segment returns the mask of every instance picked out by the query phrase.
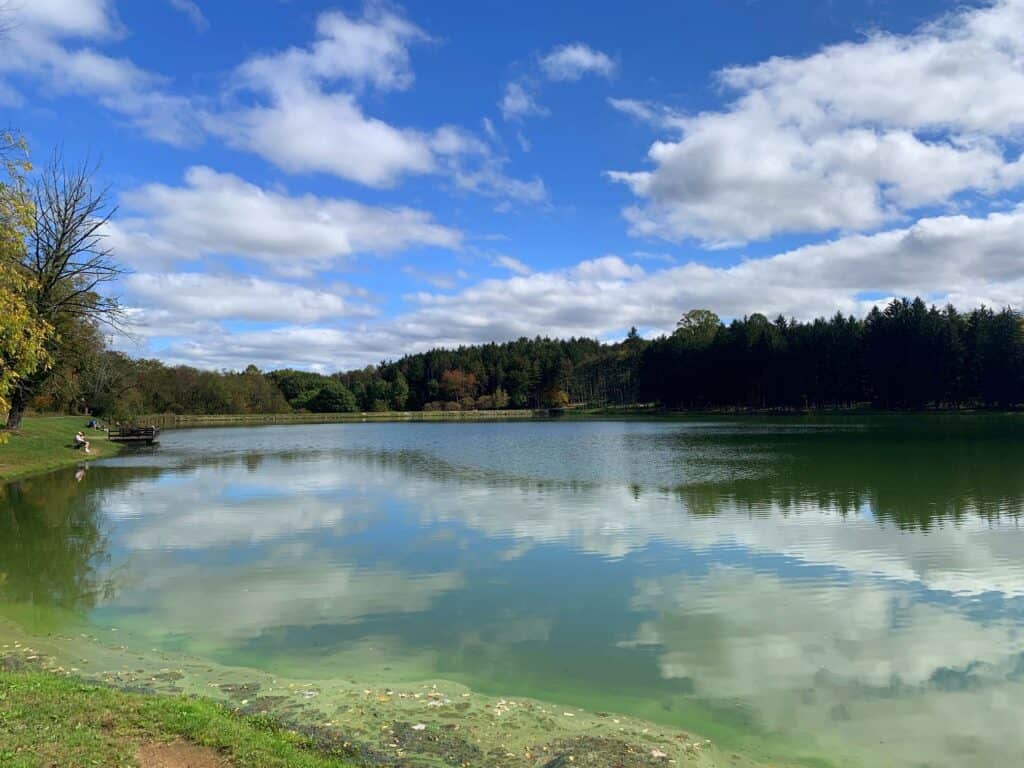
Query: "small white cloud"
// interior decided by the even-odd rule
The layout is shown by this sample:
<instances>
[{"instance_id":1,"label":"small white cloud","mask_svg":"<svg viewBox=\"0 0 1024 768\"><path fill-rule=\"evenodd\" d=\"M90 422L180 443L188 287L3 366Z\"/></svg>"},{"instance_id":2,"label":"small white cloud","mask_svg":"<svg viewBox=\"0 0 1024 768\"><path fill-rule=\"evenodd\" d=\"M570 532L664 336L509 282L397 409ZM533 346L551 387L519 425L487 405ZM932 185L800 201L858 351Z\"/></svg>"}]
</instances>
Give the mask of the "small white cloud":
<instances>
[{"instance_id":1,"label":"small white cloud","mask_svg":"<svg viewBox=\"0 0 1024 768\"><path fill-rule=\"evenodd\" d=\"M524 276L531 274L533 271L529 266L520 260L510 256L504 255L499 255L494 258L492 263L496 266L503 268L517 275Z\"/></svg>"},{"instance_id":2,"label":"small white cloud","mask_svg":"<svg viewBox=\"0 0 1024 768\"><path fill-rule=\"evenodd\" d=\"M437 154L448 156L485 155L489 154L489 148L486 143L473 134L451 125L446 125L436 130L431 139L431 147Z\"/></svg>"},{"instance_id":3,"label":"small white cloud","mask_svg":"<svg viewBox=\"0 0 1024 768\"><path fill-rule=\"evenodd\" d=\"M482 120L482 125L487 136L493 141L500 141L499 137L492 120L488 117L484 117Z\"/></svg>"},{"instance_id":4,"label":"small white cloud","mask_svg":"<svg viewBox=\"0 0 1024 768\"><path fill-rule=\"evenodd\" d=\"M543 180L537 177L527 180L518 179L507 176L500 170L504 160L490 159L474 169L457 168L453 172L453 179L458 189L470 191L499 200L508 205L516 202L535 204L543 204L547 198L547 192Z\"/></svg>"},{"instance_id":5,"label":"small white cloud","mask_svg":"<svg viewBox=\"0 0 1024 768\"><path fill-rule=\"evenodd\" d=\"M205 32L209 27L209 23L198 4L193 0L169 0L171 6L185 15L196 30L200 32Z\"/></svg>"},{"instance_id":6,"label":"small white cloud","mask_svg":"<svg viewBox=\"0 0 1024 768\"><path fill-rule=\"evenodd\" d=\"M684 117L668 107L647 101L621 98L609 98L608 103L616 110L659 128L680 129L685 126Z\"/></svg>"},{"instance_id":7,"label":"small white cloud","mask_svg":"<svg viewBox=\"0 0 1024 768\"><path fill-rule=\"evenodd\" d=\"M578 42L557 47L540 59L541 69L548 78L555 81L577 81L587 74L593 74L609 78L616 71L616 65L613 59L605 53L593 49L585 44Z\"/></svg>"},{"instance_id":8,"label":"small white cloud","mask_svg":"<svg viewBox=\"0 0 1024 768\"><path fill-rule=\"evenodd\" d=\"M122 30L121 24L117 17L112 0L31 0L31 2L9 4L5 9L13 15L15 28L29 28L58 36L71 36L98 39L109 38L119 35Z\"/></svg>"},{"instance_id":9,"label":"small white cloud","mask_svg":"<svg viewBox=\"0 0 1024 768\"><path fill-rule=\"evenodd\" d=\"M430 144L438 156L440 165L451 178L456 188L499 200L502 207L509 208L515 203L539 204L546 201L547 194L543 181L536 177L528 180L516 179L505 174L503 170L509 159L492 150L491 146L477 137L453 126L445 126L435 132Z\"/></svg>"},{"instance_id":10,"label":"small white cloud","mask_svg":"<svg viewBox=\"0 0 1024 768\"><path fill-rule=\"evenodd\" d=\"M252 57L238 68L237 77L250 89L278 94L291 89L299 84L322 83L344 80L358 87L369 85L382 90L406 90L412 85L414 78L408 50L411 44L429 40L429 36L416 25L380 4L370 3L361 18L353 18L340 11L327 11L318 17L316 26L317 40L306 48L293 47L281 52Z\"/></svg>"},{"instance_id":11,"label":"small white cloud","mask_svg":"<svg viewBox=\"0 0 1024 768\"><path fill-rule=\"evenodd\" d=\"M510 82L506 86L503 96L499 104L502 114L506 121L519 120L526 116L533 115L548 115L548 110L537 103L534 98L520 82Z\"/></svg>"},{"instance_id":12,"label":"small white cloud","mask_svg":"<svg viewBox=\"0 0 1024 768\"><path fill-rule=\"evenodd\" d=\"M608 255L595 259L581 262L571 270L571 274L574 278L591 281L603 281L634 280L642 278L645 273L642 267L628 264L618 256L612 255Z\"/></svg>"}]
</instances>

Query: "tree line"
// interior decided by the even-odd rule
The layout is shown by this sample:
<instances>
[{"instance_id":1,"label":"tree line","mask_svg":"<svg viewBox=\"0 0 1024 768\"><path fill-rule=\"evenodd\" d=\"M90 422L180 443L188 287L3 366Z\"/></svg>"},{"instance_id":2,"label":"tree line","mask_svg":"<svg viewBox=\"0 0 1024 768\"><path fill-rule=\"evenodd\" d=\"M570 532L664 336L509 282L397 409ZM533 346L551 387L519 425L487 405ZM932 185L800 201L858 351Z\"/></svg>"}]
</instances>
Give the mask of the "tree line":
<instances>
[{"instance_id":1,"label":"tree line","mask_svg":"<svg viewBox=\"0 0 1024 768\"><path fill-rule=\"evenodd\" d=\"M1016 310L980 307L967 312L927 305L920 298L895 300L861 318L841 315L804 322L755 314L725 322L708 309L694 309L683 315L673 333L648 341L633 329L621 343L603 343L589 338L536 338L431 350L357 370L328 375L289 369L262 372L253 365L240 372L203 370L132 357L106 348L104 337L123 322L123 311L110 289L123 272L104 242L104 229L114 212L104 189L96 189L89 165L67 166L58 154L40 171L32 169L24 144L13 134L0 134L0 412L8 412L7 428L17 428L26 410L90 414L118 419L157 413L192 414L530 409L655 404L672 409L805 409L870 405L884 409L984 407L1013 408L1024 402L1024 322Z\"/></svg>"},{"instance_id":2,"label":"tree line","mask_svg":"<svg viewBox=\"0 0 1024 768\"><path fill-rule=\"evenodd\" d=\"M1024 401L1024 323L1018 312L980 307L964 314L951 307L928 307L920 298L896 300L859 318L841 315L805 322L752 315L725 323L708 310L693 310L684 315L674 333L645 341L634 331L620 343L603 343L587 338L561 340L538 338L434 350L365 368L328 375L291 369L262 372L253 365L240 372L212 372L131 357L81 343L68 372L52 376L31 404L42 410L76 411L122 418L141 413L213 414L306 411L314 413L596 407L654 404L670 409L814 409L865 406L896 410L975 407L1014 408Z\"/></svg>"},{"instance_id":3,"label":"tree line","mask_svg":"<svg viewBox=\"0 0 1024 768\"><path fill-rule=\"evenodd\" d=\"M640 399L676 408L827 408L868 404L881 409L984 407L1012 408L1024 401L1024 326L1021 315L1008 307L997 311L983 306L962 314L951 305L940 309L919 298L893 300L883 309L875 307L863 318L842 315L800 322L756 314L725 324L705 309L687 312L673 334L647 344L641 365Z\"/></svg>"},{"instance_id":4,"label":"tree line","mask_svg":"<svg viewBox=\"0 0 1024 768\"><path fill-rule=\"evenodd\" d=\"M599 407L653 404L672 409L813 409L864 406L897 410L976 407L1013 408L1024 402L1024 319L1015 310L980 307L962 313L952 306L937 308L919 298L894 300L860 318L840 314L807 322L755 314L725 322L708 309L691 310L682 316L674 332L652 340L641 339L634 328L622 342L606 344L590 339L555 340L540 338L436 350L333 377L351 395L343 400L361 410L447 410L504 408L561 408L574 405ZM297 405L286 382L295 372L277 372L270 375L280 382L289 401Z\"/></svg>"}]
</instances>

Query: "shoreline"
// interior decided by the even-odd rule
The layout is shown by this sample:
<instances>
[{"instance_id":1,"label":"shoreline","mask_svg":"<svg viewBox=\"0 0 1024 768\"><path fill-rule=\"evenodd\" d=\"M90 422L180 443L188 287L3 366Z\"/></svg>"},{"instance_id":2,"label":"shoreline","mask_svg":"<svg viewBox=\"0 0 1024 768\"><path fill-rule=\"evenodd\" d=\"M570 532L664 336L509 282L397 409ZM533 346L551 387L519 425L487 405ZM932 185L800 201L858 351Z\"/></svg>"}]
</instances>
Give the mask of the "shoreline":
<instances>
[{"instance_id":1,"label":"shoreline","mask_svg":"<svg viewBox=\"0 0 1024 768\"><path fill-rule=\"evenodd\" d=\"M396 411L329 413L323 414L305 413L255 414L147 414L132 420L138 423L157 426L163 429L180 429L208 427L321 424L383 422L493 422L554 419L549 409L522 409L518 410L468 411Z\"/></svg>"},{"instance_id":2,"label":"shoreline","mask_svg":"<svg viewBox=\"0 0 1024 768\"><path fill-rule=\"evenodd\" d=\"M676 410L643 405L594 408L553 408L453 411L393 411L316 414L312 413L247 414L147 414L134 419L135 423L158 426L162 429L181 429L210 427L368 423L434 423L584 420L684 420L692 418L783 418L915 416L955 417L972 416L1024 415L1024 410L967 408L945 409L891 410L862 406L822 409L765 409L741 408L694 410Z\"/></svg>"},{"instance_id":3,"label":"shoreline","mask_svg":"<svg viewBox=\"0 0 1024 768\"><path fill-rule=\"evenodd\" d=\"M897 411L858 407L842 409L796 410L789 411L744 409L684 411L641 406L625 406L594 409L532 409L480 411L372 412L317 414L306 413L197 415L151 414L138 417L136 423L157 426L164 430L233 427L377 423L487 423L541 421L613 421L626 420L666 422L713 418L756 419L798 419L878 417L923 417L953 419L972 417L1024 416L1022 410L970 409L931 409L915 411ZM71 438L77 430L84 429L88 416L28 415L19 431L0 430L0 484L24 479L53 471L119 455L126 447L109 441L105 432L88 429L86 436L93 445L89 455L71 446Z\"/></svg>"},{"instance_id":4,"label":"shoreline","mask_svg":"<svg viewBox=\"0 0 1024 768\"><path fill-rule=\"evenodd\" d=\"M118 455L122 451L123 446L110 442L105 432L85 429L89 417L73 416L26 416L20 429L14 431L0 430L0 484L18 480L85 463ZM72 446L72 438L77 430L82 430L91 444L89 454Z\"/></svg>"},{"instance_id":5,"label":"shoreline","mask_svg":"<svg viewBox=\"0 0 1024 768\"><path fill-rule=\"evenodd\" d=\"M251 768L355 768L355 763L319 754L313 738L262 718L242 715L212 700L133 692L20 665L17 659L0 655L0 764L31 767L35 756L44 764L87 765L126 765L131 761L142 766L233 766L227 756L242 760ZM74 728L63 728L66 723L74 723Z\"/></svg>"},{"instance_id":6,"label":"shoreline","mask_svg":"<svg viewBox=\"0 0 1024 768\"><path fill-rule=\"evenodd\" d=\"M0 618L0 694L22 675L50 689L39 703L49 709L67 706L56 697L59 689L89 688L89 694L107 698L129 697L134 703L165 712L187 704L220 714L242 727L255 721L263 732L299 740L301 748L293 753L313 762L241 762L247 766L313 766L398 768L410 765L475 766L482 768L545 768L549 766L653 768L675 764L706 768L783 768L802 764L806 754L794 743L771 739L770 734L736 731L731 745L683 730L688 722L671 726L636 717L526 697L487 695L450 679L392 680L385 674L308 679L278 675L250 667L234 667L180 653L113 644L132 643L123 631L102 641L103 628L75 625L62 628L68 635L51 626L43 637ZM232 743L214 744L237 759L244 755L231 750ZM4 734L4 718L0 716L0 735ZM54 742L64 734L51 731ZM0 695L0 714L6 700Z\"/></svg>"}]
</instances>

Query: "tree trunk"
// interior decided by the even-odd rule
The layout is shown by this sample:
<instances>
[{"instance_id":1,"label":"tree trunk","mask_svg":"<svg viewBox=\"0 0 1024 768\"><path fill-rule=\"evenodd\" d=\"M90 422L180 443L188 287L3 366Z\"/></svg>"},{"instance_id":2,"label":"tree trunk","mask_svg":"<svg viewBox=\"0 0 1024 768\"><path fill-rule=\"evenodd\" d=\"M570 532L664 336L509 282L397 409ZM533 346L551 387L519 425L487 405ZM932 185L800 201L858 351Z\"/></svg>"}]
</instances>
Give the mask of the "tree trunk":
<instances>
[{"instance_id":1,"label":"tree trunk","mask_svg":"<svg viewBox=\"0 0 1024 768\"><path fill-rule=\"evenodd\" d=\"M29 400L29 393L20 386L16 386L11 394L11 403L6 425L6 429L13 430L19 429Z\"/></svg>"}]
</instances>

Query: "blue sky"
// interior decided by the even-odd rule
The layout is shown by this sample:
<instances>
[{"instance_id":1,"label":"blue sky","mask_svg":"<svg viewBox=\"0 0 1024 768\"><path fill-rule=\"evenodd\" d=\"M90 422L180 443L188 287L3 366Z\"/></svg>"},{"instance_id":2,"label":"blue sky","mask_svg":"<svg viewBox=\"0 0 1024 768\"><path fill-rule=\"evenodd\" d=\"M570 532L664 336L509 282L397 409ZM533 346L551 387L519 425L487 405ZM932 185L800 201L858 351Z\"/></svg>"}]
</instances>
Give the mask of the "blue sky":
<instances>
[{"instance_id":1,"label":"blue sky","mask_svg":"<svg viewBox=\"0 0 1024 768\"><path fill-rule=\"evenodd\" d=\"M430 347L536 335L619 337L633 324L648 336L670 329L681 312L703 306L729 317L757 311L799 317L858 311L893 295L920 294L940 303L1020 305L1024 287L1021 131L1024 126L1024 0L967 3L869 0L633 3L628 10L591 3L379 3L254 0L35 0L7 4L8 32L0 53L0 103L5 123L24 132L38 161L59 145L68 159L97 158L118 210L107 235L118 259L133 271L117 288L132 320L132 335L114 342L131 353L213 368L297 366L327 371L358 366Z\"/></svg>"}]
</instances>

